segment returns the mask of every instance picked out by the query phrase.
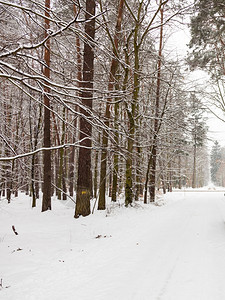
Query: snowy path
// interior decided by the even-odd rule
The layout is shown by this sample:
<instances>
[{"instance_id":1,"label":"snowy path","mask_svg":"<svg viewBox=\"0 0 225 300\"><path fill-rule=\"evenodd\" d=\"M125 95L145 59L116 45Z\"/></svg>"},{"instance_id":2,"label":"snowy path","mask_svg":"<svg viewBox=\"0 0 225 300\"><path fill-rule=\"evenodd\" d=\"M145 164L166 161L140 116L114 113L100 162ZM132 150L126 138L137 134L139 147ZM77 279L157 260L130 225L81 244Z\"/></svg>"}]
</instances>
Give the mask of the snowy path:
<instances>
[{"instance_id":1,"label":"snowy path","mask_svg":"<svg viewBox=\"0 0 225 300\"><path fill-rule=\"evenodd\" d=\"M151 299L197 299L209 299L213 300L218 299L225 299L224 277L225 273L225 208L224 199L215 199L219 194L202 193L194 196L189 193L185 201L177 203L175 209L170 215L170 220L165 220L160 223L157 230L150 240L154 245L156 256L151 257L146 264L147 265L145 279L140 285L140 289L132 299L148 299L149 294ZM149 242L149 249L151 247Z\"/></svg>"},{"instance_id":2,"label":"snowy path","mask_svg":"<svg viewBox=\"0 0 225 300\"><path fill-rule=\"evenodd\" d=\"M3 287L0 291L0 299L7 300L52 300L73 300L170 300L225 300L225 198L223 192L195 192L190 193L178 192L166 196L172 199L165 205L160 207L150 206L144 209L116 209L105 218L103 212L78 220L73 220L73 210L56 202L54 210L45 214L40 214L38 210L30 210L30 203L19 200L10 206L0 201L0 276L3 280ZM11 229L12 224L16 226L19 235L15 236Z\"/></svg>"}]
</instances>

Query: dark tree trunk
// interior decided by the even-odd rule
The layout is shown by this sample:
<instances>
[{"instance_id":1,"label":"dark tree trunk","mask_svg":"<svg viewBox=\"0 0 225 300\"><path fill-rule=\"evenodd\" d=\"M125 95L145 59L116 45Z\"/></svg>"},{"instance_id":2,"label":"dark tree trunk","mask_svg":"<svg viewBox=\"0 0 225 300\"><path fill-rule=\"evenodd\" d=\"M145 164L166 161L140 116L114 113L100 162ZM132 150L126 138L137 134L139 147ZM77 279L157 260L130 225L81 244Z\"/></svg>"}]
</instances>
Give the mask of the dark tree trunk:
<instances>
[{"instance_id":1,"label":"dark tree trunk","mask_svg":"<svg viewBox=\"0 0 225 300\"><path fill-rule=\"evenodd\" d=\"M35 189L34 180L35 164L35 155L32 155L31 170L31 189L32 203L32 207L36 207L36 198Z\"/></svg>"},{"instance_id":2,"label":"dark tree trunk","mask_svg":"<svg viewBox=\"0 0 225 300\"><path fill-rule=\"evenodd\" d=\"M158 131L159 115L160 95L161 74L162 53L163 27L163 7L160 9L161 17L160 39L158 58L157 82L156 93L155 113L154 126L154 136L151 155L152 155L152 163L150 167L150 180L149 178L150 184L150 202L154 202L155 200L156 171L157 155L157 146L158 140L157 142L158 137L159 129ZM163 4L161 0L160 5Z\"/></svg>"},{"instance_id":3,"label":"dark tree trunk","mask_svg":"<svg viewBox=\"0 0 225 300\"><path fill-rule=\"evenodd\" d=\"M5 186L6 188L6 197L9 204L11 202L12 184L12 167L13 163L9 161L10 162L6 162L4 169L5 170L4 174L6 182ZM8 103L6 104L5 105L5 132L6 132L9 137L10 135L12 112L12 108L10 104ZM7 144L7 146L5 150L5 154L6 156L10 156L10 149Z\"/></svg>"},{"instance_id":4,"label":"dark tree trunk","mask_svg":"<svg viewBox=\"0 0 225 300\"><path fill-rule=\"evenodd\" d=\"M87 0L86 3L86 13L85 17L88 22L85 23L85 29L86 37L90 40L85 42L84 46L83 69L83 88L81 96L82 96L82 103L88 109L81 109L81 114L84 116L80 118L80 143L78 165L78 171L77 188L76 199L75 218L77 218L81 215L86 216L90 214L90 198L92 194L91 154L91 147L92 127L89 121L90 117L89 111L92 109L93 91L94 62L94 46L92 42L95 36L95 18L92 17L95 16L95 7L96 5L94 0ZM89 22L88 20L91 18Z\"/></svg>"},{"instance_id":5,"label":"dark tree trunk","mask_svg":"<svg viewBox=\"0 0 225 300\"><path fill-rule=\"evenodd\" d=\"M116 202L117 198L118 180L118 166L119 158L118 153L115 152L114 155L113 169L112 180L112 201L115 202ZM118 125L119 109L119 103L117 103L116 102L114 112L115 110L114 127L115 131L116 129L115 136L115 144L118 145L119 143ZM116 89L119 89L118 84L116 84Z\"/></svg>"},{"instance_id":6,"label":"dark tree trunk","mask_svg":"<svg viewBox=\"0 0 225 300\"><path fill-rule=\"evenodd\" d=\"M179 175L179 184L178 188L181 189L182 187L181 172L181 156L179 153L178 161Z\"/></svg>"},{"instance_id":7,"label":"dark tree trunk","mask_svg":"<svg viewBox=\"0 0 225 300\"><path fill-rule=\"evenodd\" d=\"M194 138L194 145L193 149L194 147L193 154L193 169L192 184L192 188L196 188L197 187L196 184L196 154L197 150L196 143L196 135Z\"/></svg>"},{"instance_id":8,"label":"dark tree trunk","mask_svg":"<svg viewBox=\"0 0 225 300\"><path fill-rule=\"evenodd\" d=\"M74 191L74 165L75 161L74 163L75 153L75 147L72 147L70 155L69 170L69 193L71 197L73 197ZM75 140L73 137L73 142L75 142Z\"/></svg>"},{"instance_id":9,"label":"dark tree trunk","mask_svg":"<svg viewBox=\"0 0 225 300\"><path fill-rule=\"evenodd\" d=\"M98 199L97 198L98 182L98 167L99 155L99 151L96 150L95 153L95 159L94 174L94 182L93 186L94 190L94 198ZM100 141L100 133L99 135L99 143Z\"/></svg>"},{"instance_id":10,"label":"dark tree trunk","mask_svg":"<svg viewBox=\"0 0 225 300\"><path fill-rule=\"evenodd\" d=\"M51 209L51 151L44 151L43 160L44 168L43 191L42 212L46 211ZM51 146L50 133L50 102L48 93L50 92L49 87L45 87L44 102L45 105L44 110L44 147L48 148ZM44 59L45 63L44 72L43 70L44 75L47 79L50 78L50 39L48 39L45 45ZM49 27L50 29L50 22L48 18L50 17L49 13L50 7L50 0L45 0L45 9L46 7L45 14L46 17L45 22L45 35L47 38L48 32Z\"/></svg>"}]
</instances>

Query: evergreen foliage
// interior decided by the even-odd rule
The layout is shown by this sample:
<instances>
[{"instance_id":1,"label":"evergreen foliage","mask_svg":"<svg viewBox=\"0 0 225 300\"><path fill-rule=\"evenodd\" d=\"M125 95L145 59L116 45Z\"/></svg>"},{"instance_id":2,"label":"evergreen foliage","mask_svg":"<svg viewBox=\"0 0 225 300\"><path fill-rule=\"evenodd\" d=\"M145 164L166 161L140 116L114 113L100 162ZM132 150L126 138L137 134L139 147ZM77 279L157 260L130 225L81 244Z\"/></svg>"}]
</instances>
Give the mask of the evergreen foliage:
<instances>
[{"instance_id":1,"label":"evergreen foliage","mask_svg":"<svg viewBox=\"0 0 225 300\"><path fill-rule=\"evenodd\" d=\"M224 58L225 28L225 20L224 18L225 4L223 0L197 0L194 7L196 13L191 19L191 40L188 47L192 48L192 52L189 56L189 61L190 65L194 68L199 67L206 70L211 73L215 77L219 77L225 74Z\"/></svg>"},{"instance_id":2,"label":"evergreen foliage","mask_svg":"<svg viewBox=\"0 0 225 300\"><path fill-rule=\"evenodd\" d=\"M211 175L211 180L215 185L219 185L220 184L219 179L218 172L220 167L221 159L221 148L218 142L219 141L215 141L215 142L212 148L211 153L211 157L210 155L211 161L210 160L211 169L210 167Z\"/></svg>"}]
</instances>

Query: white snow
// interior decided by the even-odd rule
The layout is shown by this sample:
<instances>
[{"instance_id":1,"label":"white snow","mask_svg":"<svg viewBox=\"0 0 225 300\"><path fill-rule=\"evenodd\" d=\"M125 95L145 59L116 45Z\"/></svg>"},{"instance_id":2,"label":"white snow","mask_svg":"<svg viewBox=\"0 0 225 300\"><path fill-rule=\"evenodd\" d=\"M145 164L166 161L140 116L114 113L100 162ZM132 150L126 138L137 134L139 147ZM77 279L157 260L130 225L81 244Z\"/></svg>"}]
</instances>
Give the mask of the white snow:
<instances>
[{"instance_id":1,"label":"white snow","mask_svg":"<svg viewBox=\"0 0 225 300\"><path fill-rule=\"evenodd\" d=\"M0 287L0 299L7 300L70 300L74 299L101 300L159 300L220 300L225 299L225 201L224 191L205 190L177 191L166 195L160 206L139 204L133 208L115 207L105 212L98 212L85 218L73 219L74 209L63 201L53 200L53 211L40 213L40 203L37 208L32 209L30 198L22 194L9 205L5 200L0 200L0 284L2 278L2 287ZM12 225L14 225L18 235L13 232Z\"/></svg>"}]
</instances>

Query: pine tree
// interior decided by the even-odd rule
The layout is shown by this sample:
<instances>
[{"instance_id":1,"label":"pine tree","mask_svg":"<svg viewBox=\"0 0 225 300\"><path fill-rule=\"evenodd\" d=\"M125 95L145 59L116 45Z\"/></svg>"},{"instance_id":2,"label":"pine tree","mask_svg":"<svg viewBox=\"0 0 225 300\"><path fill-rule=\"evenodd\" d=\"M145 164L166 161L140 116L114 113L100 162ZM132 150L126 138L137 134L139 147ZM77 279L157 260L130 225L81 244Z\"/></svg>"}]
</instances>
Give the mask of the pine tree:
<instances>
[{"instance_id":1,"label":"pine tree","mask_svg":"<svg viewBox=\"0 0 225 300\"><path fill-rule=\"evenodd\" d=\"M206 70L212 72L213 76L218 76L225 75L225 67L224 63L225 59L224 45L225 41L224 39L225 21L224 17L225 5L224 0L197 0L194 7L197 12L191 19L191 40L189 46L193 50L189 57L189 61L192 67L199 67Z\"/></svg>"},{"instance_id":2,"label":"pine tree","mask_svg":"<svg viewBox=\"0 0 225 300\"><path fill-rule=\"evenodd\" d=\"M204 145L204 141L206 137L206 132L207 130L203 116L203 111L201 107L202 105L201 101L197 98L195 94L192 94L190 100L191 107L190 108L191 116L189 119L191 132L191 136L193 148L193 169L192 184L192 188L196 188L197 182L197 169L196 171L197 163L197 154L198 148L202 147Z\"/></svg>"},{"instance_id":3,"label":"pine tree","mask_svg":"<svg viewBox=\"0 0 225 300\"><path fill-rule=\"evenodd\" d=\"M211 180L215 185L219 185L220 183L218 177L218 172L220 167L221 157L221 148L218 142L219 141L215 141L211 151L210 159L211 158L210 164L211 168L210 170L211 174Z\"/></svg>"}]
</instances>

